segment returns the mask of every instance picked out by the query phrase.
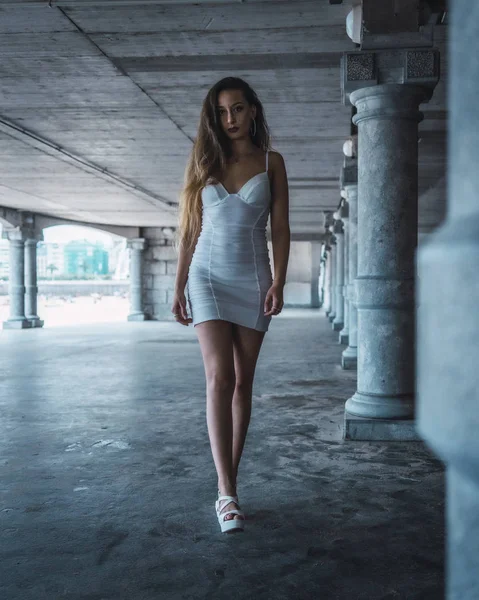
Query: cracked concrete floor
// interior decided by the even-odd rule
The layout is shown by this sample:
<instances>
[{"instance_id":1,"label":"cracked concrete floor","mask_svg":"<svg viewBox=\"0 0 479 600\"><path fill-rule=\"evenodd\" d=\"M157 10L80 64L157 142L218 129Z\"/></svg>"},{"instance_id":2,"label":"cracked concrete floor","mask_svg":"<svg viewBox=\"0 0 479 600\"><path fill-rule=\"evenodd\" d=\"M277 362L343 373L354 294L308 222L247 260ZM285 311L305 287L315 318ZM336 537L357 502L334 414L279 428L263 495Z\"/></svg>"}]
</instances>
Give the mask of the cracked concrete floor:
<instances>
[{"instance_id":1,"label":"cracked concrete floor","mask_svg":"<svg viewBox=\"0 0 479 600\"><path fill-rule=\"evenodd\" d=\"M1 434L0 439L0 599L5 600L185 600L189 599L322 600L439 600L443 597L444 511L444 469L421 442L342 442L341 433L344 402L355 390L355 373L342 371L339 365L342 348L325 317L315 310L288 310L274 318L260 353L255 383L252 419L239 473L238 493L247 518L244 534L221 535L215 514L216 478L206 430L203 363L194 330L172 323L146 322L1 332L0 337Z\"/></svg>"}]
</instances>

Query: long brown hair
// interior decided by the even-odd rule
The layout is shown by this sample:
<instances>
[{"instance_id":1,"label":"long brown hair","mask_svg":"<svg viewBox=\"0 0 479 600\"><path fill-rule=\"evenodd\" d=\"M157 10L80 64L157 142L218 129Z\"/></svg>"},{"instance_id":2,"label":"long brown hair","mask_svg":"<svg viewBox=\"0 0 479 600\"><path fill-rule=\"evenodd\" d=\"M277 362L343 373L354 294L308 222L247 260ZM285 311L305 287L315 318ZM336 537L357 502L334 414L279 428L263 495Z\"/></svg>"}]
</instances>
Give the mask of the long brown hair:
<instances>
[{"instance_id":1,"label":"long brown hair","mask_svg":"<svg viewBox=\"0 0 479 600\"><path fill-rule=\"evenodd\" d=\"M218 175L223 172L227 163L227 159L231 157L231 144L229 138L223 130L217 108L218 97L219 93L225 90L241 90L247 103L256 106L256 129L254 137L250 128L251 142L264 151L270 150L270 133L264 114L263 107L255 92L246 81L237 77L226 77L214 84L207 94L202 106L197 136L194 143L185 172L184 185L180 196L177 244L189 249L194 243L201 230L202 211L201 194L203 187L209 183L218 182Z\"/></svg>"}]
</instances>

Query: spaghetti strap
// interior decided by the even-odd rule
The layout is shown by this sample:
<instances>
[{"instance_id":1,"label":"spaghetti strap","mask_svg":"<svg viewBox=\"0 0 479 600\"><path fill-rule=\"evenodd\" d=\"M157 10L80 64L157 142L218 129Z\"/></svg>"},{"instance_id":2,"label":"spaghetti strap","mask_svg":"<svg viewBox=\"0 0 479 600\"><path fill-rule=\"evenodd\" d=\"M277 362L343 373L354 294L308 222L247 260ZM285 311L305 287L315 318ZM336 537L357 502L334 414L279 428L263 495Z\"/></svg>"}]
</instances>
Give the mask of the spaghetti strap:
<instances>
[{"instance_id":1,"label":"spaghetti strap","mask_svg":"<svg viewBox=\"0 0 479 600\"><path fill-rule=\"evenodd\" d=\"M269 152L267 149L266 154L266 173L268 170L268 160Z\"/></svg>"}]
</instances>

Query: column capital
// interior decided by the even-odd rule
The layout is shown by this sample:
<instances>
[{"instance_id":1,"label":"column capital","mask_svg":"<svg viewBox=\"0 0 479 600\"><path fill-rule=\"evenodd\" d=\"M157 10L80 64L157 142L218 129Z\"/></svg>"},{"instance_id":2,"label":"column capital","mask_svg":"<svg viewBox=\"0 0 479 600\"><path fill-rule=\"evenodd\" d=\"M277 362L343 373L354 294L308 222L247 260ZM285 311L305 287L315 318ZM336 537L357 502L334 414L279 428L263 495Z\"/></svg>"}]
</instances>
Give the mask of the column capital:
<instances>
[{"instance_id":1,"label":"column capital","mask_svg":"<svg viewBox=\"0 0 479 600\"><path fill-rule=\"evenodd\" d=\"M2 234L2 239L7 239L11 242L15 241L20 242L25 242L28 238L28 231L20 227L14 227L16 228L3 229Z\"/></svg>"},{"instance_id":2,"label":"column capital","mask_svg":"<svg viewBox=\"0 0 479 600\"><path fill-rule=\"evenodd\" d=\"M349 185L345 187L346 197L347 201L350 206L353 202L357 204L358 194L358 185L356 184L354 185Z\"/></svg>"},{"instance_id":3,"label":"column capital","mask_svg":"<svg viewBox=\"0 0 479 600\"><path fill-rule=\"evenodd\" d=\"M329 236L328 241L330 248L330 251L332 248L330 247L334 246L336 246L337 240L333 232L334 226L332 225L328 228L330 232Z\"/></svg>"},{"instance_id":4,"label":"column capital","mask_svg":"<svg viewBox=\"0 0 479 600\"><path fill-rule=\"evenodd\" d=\"M333 222L334 221L333 212L335 211L323 211L324 219L324 227L328 230L330 226Z\"/></svg>"},{"instance_id":5,"label":"column capital","mask_svg":"<svg viewBox=\"0 0 479 600\"><path fill-rule=\"evenodd\" d=\"M356 107L357 111L352 120L355 125L364 120L381 118L398 119L405 119L419 123L423 118L423 114L419 109L420 104L429 100L432 94L432 88L422 87L418 85L411 85L388 83L375 86L357 89L350 94L350 101Z\"/></svg>"},{"instance_id":6,"label":"column capital","mask_svg":"<svg viewBox=\"0 0 479 600\"><path fill-rule=\"evenodd\" d=\"M376 51L367 51L345 52L341 59L341 74L342 102L347 105L350 100L350 94L357 90L382 85L397 84L402 85L407 84L421 87L429 90L429 98L439 79L439 53L437 49L413 48L409 49L391 49Z\"/></svg>"},{"instance_id":7,"label":"column capital","mask_svg":"<svg viewBox=\"0 0 479 600\"><path fill-rule=\"evenodd\" d=\"M332 232L336 235L340 234L344 234L343 222L339 219L337 220L335 220L334 224L332 227Z\"/></svg>"},{"instance_id":8,"label":"column capital","mask_svg":"<svg viewBox=\"0 0 479 600\"><path fill-rule=\"evenodd\" d=\"M127 240L127 248L135 250L144 250L146 246L146 239L144 238L132 238Z\"/></svg>"}]
</instances>

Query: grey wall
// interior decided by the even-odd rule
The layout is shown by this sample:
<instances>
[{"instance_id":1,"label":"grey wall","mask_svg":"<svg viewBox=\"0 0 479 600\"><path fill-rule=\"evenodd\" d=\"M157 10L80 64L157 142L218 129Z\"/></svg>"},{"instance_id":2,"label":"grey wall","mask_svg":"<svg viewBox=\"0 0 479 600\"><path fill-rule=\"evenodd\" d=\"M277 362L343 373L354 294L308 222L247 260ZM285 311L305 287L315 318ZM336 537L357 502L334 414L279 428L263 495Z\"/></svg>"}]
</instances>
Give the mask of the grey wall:
<instances>
[{"instance_id":1,"label":"grey wall","mask_svg":"<svg viewBox=\"0 0 479 600\"><path fill-rule=\"evenodd\" d=\"M165 238L162 228L142 228L142 235L146 240L146 247L143 253L143 289L144 309L151 319L156 320L172 319L171 306L173 299L178 255L170 239Z\"/></svg>"}]
</instances>

